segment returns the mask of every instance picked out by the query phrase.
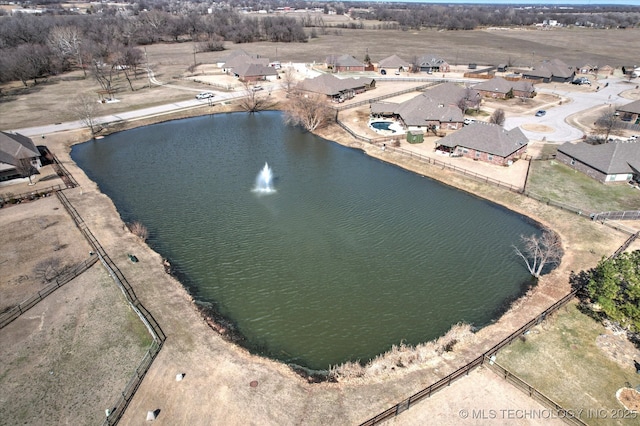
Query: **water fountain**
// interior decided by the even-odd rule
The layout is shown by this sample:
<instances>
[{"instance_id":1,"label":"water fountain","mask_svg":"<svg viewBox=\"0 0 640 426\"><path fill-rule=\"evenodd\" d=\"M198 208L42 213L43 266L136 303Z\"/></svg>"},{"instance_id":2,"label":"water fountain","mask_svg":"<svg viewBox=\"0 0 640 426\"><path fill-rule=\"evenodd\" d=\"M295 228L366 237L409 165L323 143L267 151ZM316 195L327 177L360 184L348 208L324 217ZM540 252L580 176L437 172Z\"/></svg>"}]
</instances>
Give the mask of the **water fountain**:
<instances>
[{"instance_id":1,"label":"water fountain","mask_svg":"<svg viewBox=\"0 0 640 426\"><path fill-rule=\"evenodd\" d=\"M273 181L273 174L267 162L261 170L256 178L256 183L254 191L261 193L269 193L276 192L272 185Z\"/></svg>"}]
</instances>

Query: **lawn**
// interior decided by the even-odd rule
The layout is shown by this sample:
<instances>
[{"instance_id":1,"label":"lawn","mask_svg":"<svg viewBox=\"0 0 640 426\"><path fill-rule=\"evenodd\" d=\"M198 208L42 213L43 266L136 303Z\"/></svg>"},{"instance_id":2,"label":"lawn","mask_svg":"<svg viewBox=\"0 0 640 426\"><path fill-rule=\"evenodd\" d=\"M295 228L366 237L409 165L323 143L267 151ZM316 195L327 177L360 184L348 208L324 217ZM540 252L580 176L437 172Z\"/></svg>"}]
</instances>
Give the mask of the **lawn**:
<instances>
[{"instance_id":1,"label":"lawn","mask_svg":"<svg viewBox=\"0 0 640 426\"><path fill-rule=\"evenodd\" d=\"M615 396L617 390L626 386L637 387L640 383L640 377L631 364L623 366L612 359L596 344L596 339L599 335L607 332L603 326L579 311L576 304L572 303L547 319L544 323L534 328L524 339L518 340L498 353L497 358L498 363L534 387L566 409L579 410L600 410L601 417L593 414L588 418L583 415L582 420L591 425L632 424L638 420L626 419L620 420L616 423L611 417L612 410L624 409ZM604 419L604 413L610 414Z\"/></svg>"},{"instance_id":2,"label":"lawn","mask_svg":"<svg viewBox=\"0 0 640 426\"><path fill-rule=\"evenodd\" d=\"M527 186L528 190L534 193L558 202L591 212L634 210L640 209L640 191L626 184L613 184L605 185L554 160L547 161L532 161Z\"/></svg>"}]
</instances>

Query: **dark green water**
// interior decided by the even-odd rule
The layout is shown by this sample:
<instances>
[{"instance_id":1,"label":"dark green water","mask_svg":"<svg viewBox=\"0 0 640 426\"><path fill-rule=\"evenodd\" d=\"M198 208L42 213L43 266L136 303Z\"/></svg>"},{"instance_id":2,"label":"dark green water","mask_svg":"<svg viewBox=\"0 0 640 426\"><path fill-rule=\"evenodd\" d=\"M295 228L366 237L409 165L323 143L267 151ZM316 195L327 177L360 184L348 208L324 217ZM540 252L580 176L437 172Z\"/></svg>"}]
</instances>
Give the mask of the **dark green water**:
<instances>
[{"instance_id":1,"label":"dark green water","mask_svg":"<svg viewBox=\"0 0 640 426\"><path fill-rule=\"evenodd\" d=\"M439 336L460 320L482 327L491 321L506 300L520 294L529 273L512 251L521 234L538 233L536 228L522 217L493 204L344 147L283 125L278 111L250 115L242 113L199 117L138 128L75 146L71 156L114 202L126 222L138 220L150 229L149 245L169 259L196 300L214 303L220 313L237 323L250 348L284 361L320 370L348 360L366 361L402 341L413 345ZM252 191L258 173L267 161L273 170L276 193L263 196Z\"/></svg>"}]
</instances>

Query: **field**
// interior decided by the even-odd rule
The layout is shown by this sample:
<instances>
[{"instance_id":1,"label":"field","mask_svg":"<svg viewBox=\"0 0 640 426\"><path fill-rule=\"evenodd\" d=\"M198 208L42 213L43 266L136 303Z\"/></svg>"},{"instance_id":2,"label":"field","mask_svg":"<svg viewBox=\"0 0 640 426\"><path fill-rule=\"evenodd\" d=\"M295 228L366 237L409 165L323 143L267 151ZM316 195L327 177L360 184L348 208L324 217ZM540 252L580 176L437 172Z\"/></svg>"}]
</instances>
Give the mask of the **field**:
<instances>
[{"instance_id":1,"label":"field","mask_svg":"<svg viewBox=\"0 0 640 426\"><path fill-rule=\"evenodd\" d=\"M158 321L169 338L125 413L123 424L143 424L148 410L161 409L158 421L164 424L357 424L400 401L468 362L569 291L568 274L591 266L621 245L627 235L534 201L392 152L361 144L335 125L320 132L324 138L367 151L373 156L494 201L558 231L565 245L565 256L558 270L542 278L537 288L495 323L421 365L395 368L380 375L334 383L309 384L285 366L249 354L217 335L200 317L183 287L164 271L160 257L126 230L115 207L69 158L70 145L89 139L86 131L52 133L42 141L53 150L82 186L66 193L91 230L128 279L142 302ZM115 286L99 263L0 332L0 358L7 372L0 376L0 425L14 418L25 424L40 424L44 414L53 423L98 423L109 404L119 395L149 342ZM413 32L333 29L306 44L278 45L266 43L227 46L285 61L307 62L322 61L327 53L350 53L361 59L368 52L374 61L395 53L408 59L413 55L433 51L455 64L512 62L518 66L528 66L532 60L559 57L567 61L622 65L634 58L638 30L596 30L572 29L553 31L524 30L453 32ZM597 374L612 376L610 382L581 381L580 371L566 379L576 383L575 395L598 386L592 395L596 403L612 407L611 390L621 382L635 379L628 366L614 363L593 346L595 338L606 330L570 307L548 321L540 333L509 347L510 368L572 408L574 401L555 388L548 374L556 375L553 357L558 352L566 366L574 362ZM70 263L84 260L89 247L52 198L0 209L1 246L14 245L11 261L0 258L0 276L7 277L0 291L6 306L30 296L41 284L33 280L38 262L54 255ZM132 93L120 81L119 103L100 104L104 115L191 98L204 86L185 78L208 73L199 66L193 74L187 70L194 60L191 43L146 46L149 62L158 79L180 86L149 86L145 75L140 75ZM96 96L97 84L75 72L26 89L14 84L3 88L0 103L0 129L13 129L74 119L69 111L69 94L84 92ZM458 424L458 397L478 408L528 407L529 402L508 396L518 391L503 382L496 383L483 373L462 379L459 385L441 392L433 403L418 404L396 421L402 424L417 424L436 417L444 424ZM625 185L613 201L600 184L580 180L549 161L532 166L532 183L564 199L593 206L637 207L638 197L630 198ZM198 63L212 63L227 52L197 53ZM134 252L141 262L132 265L125 254ZM143 125L158 119L150 118L127 126ZM176 373L187 374L181 383L175 381ZM211 112L206 107L186 114ZM356 110L352 118L362 121ZM573 340L562 338L569 332Z\"/></svg>"}]
</instances>

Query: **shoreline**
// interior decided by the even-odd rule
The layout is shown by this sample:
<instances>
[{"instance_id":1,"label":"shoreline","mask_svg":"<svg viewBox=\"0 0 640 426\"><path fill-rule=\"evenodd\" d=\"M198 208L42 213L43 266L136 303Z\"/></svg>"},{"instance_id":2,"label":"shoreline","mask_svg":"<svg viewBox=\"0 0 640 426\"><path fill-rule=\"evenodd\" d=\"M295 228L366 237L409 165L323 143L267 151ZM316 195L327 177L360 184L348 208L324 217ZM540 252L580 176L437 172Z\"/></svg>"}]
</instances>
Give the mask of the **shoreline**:
<instances>
[{"instance_id":1,"label":"shoreline","mask_svg":"<svg viewBox=\"0 0 640 426\"><path fill-rule=\"evenodd\" d=\"M460 179L455 179L453 183L442 178L453 174L444 170L437 171L428 169L436 167L414 161L408 161L403 157L393 153L392 149L383 151L375 145L367 145L358 141L334 123L313 133L330 142L361 150L366 154L372 157L420 175L434 179L441 183L458 189L497 204L511 211L522 215L540 227L554 228L547 221L512 203L501 202L485 192L471 190L468 186L479 186L475 181L460 185ZM169 272L171 277L186 293L195 309L209 328L235 347L250 353L250 350L237 343L244 337L233 332L233 324L214 310L199 305L197 301L193 298L178 277ZM502 322L506 317L514 315L537 293L545 293L550 285L547 281L551 278L547 275L540 278L536 284L530 287L514 300L504 300L505 307L498 310L496 316L491 323L477 330L473 335L492 334L489 329ZM223 113L242 112L230 108L224 111L198 113L196 110L182 111L176 114L168 114L146 118L127 123L120 128L111 130L107 134L164 122L207 115ZM318 376L311 377L303 375L293 367L279 360L259 355L254 355L283 365L289 368L307 382L317 382ZM80 170L70 157L71 147L76 144L90 141L90 137L63 144L65 148L64 159L72 164ZM564 257L561 264L552 272L561 275L567 262ZM569 292L568 279L566 284L559 287L567 288L557 299ZM147 248L158 255L148 244L144 243ZM117 218L125 225L116 209ZM103 195L95 183L91 181L95 186L98 192ZM82 171L83 178L90 180ZM536 312L532 312L529 316L534 316ZM505 190L498 189L498 191L509 192ZM80 130L80 134L87 132ZM561 235L564 243L565 238Z\"/></svg>"}]
</instances>

